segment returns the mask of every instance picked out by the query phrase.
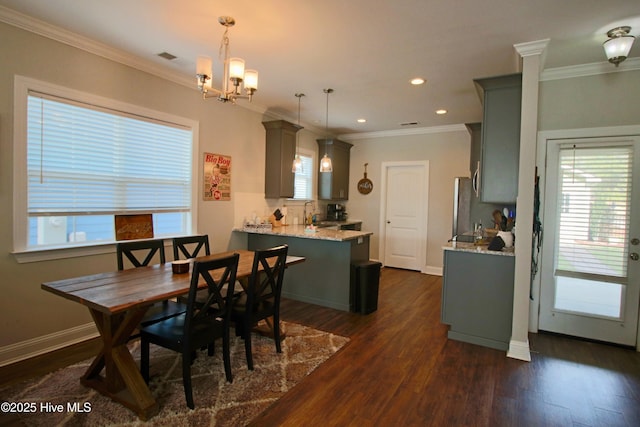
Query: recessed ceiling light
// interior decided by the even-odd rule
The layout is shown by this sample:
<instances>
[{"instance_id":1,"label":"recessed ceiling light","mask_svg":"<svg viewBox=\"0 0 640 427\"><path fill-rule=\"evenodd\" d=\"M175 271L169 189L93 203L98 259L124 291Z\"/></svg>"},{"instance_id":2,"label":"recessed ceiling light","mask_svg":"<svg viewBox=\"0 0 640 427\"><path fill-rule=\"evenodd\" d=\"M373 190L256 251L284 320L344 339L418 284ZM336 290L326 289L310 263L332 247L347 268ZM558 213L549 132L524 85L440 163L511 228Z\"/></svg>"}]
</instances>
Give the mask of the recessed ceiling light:
<instances>
[{"instance_id":1,"label":"recessed ceiling light","mask_svg":"<svg viewBox=\"0 0 640 427\"><path fill-rule=\"evenodd\" d=\"M425 83L425 79L424 79L420 77L417 77L412 79L411 78L410 83L413 85L420 85Z\"/></svg>"},{"instance_id":2,"label":"recessed ceiling light","mask_svg":"<svg viewBox=\"0 0 640 427\"><path fill-rule=\"evenodd\" d=\"M356 120L358 121L356 122L361 123L365 123L368 121L364 118L360 118Z\"/></svg>"},{"instance_id":3,"label":"recessed ceiling light","mask_svg":"<svg viewBox=\"0 0 640 427\"><path fill-rule=\"evenodd\" d=\"M436 114L441 115L447 114L448 111L445 109L438 109L437 111L436 109Z\"/></svg>"}]
</instances>

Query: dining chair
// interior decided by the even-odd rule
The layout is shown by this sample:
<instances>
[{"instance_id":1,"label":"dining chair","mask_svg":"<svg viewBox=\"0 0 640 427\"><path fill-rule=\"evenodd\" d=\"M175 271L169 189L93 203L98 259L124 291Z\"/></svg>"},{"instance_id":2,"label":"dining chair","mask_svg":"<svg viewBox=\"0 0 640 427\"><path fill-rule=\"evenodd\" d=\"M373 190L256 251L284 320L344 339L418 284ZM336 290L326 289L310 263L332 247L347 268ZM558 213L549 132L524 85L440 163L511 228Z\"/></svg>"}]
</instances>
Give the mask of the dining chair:
<instances>
[{"instance_id":1,"label":"dining chair","mask_svg":"<svg viewBox=\"0 0 640 427\"><path fill-rule=\"evenodd\" d=\"M125 270L125 258L129 261L132 266L136 268L148 266L157 253L161 264L165 264L165 258L164 241L161 239L154 239L150 240L146 240L123 242L118 242L116 246L117 260L118 270ZM144 325L159 321L185 312L187 307L186 303L170 300L167 300L154 304L147 310L140 324Z\"/></svg>"},{"instance_id":2,"label":"dining chair","mask_svg":"<svg viewBox=\"0 0 640 427\"><path fill-rule=\"evenodd\" d=\"M181 253L186 259L195 258L199 255L201 250L204 249L204 255L210 255L210 248L208 235L187 236L173 238L173 248L174 260L179 260Z\"/></svg>"},{"instance_id":3,"label":"dining chair","mask_svg":"<svg viewBox=\"0 0 640 427\"><path fill-rule=\"evenodd\" d=\"M174 260L179 260L181 254L187 259L195 258L200 255L200 251L204 249L204 255L210 255L210 248L208 235L206 233L205 235L187 236L173 238L173 252ZM206 294L204 290L202 290L196 299L197 302L203 302L206 298ZM182 295L177 297L178 301L184 304L187 303L187 295Z\"/></svg>"},{"instance_id":4,"label":"dining chair","mask_svg":"<svg viewBox=\"0 0 640 427\"><path fill-rule=\"evenodd\" d=\"M233 382L230 359L230 314L239 258L239 254L235 253L228 256L208 261L195 261L191 279L186 313L141 328L141 373L145 381L149 382L149 349L151 343L181 353L182 363L183 384L188 408L194 409L191 379L191 366L194 352L202 348L208 348L208 356L213 355L213 344L217 338L222 338L225 375L228 382ZM207 301L204 307L196 304L196 294L201 283L206 283Z\"/></svg>"},{"instance_id":5,"label":"dining chair","mask_svg":"<svg viewBox=\"0 0 640 427\"><path fill-rule=\"evenodd\" d=\"M251 346L251 334L253 326L260 321L269 317L273 317L273 332L277 352L281 354L280 323L280 304L282 287L288 249L287 245L261 250L256 250L254 256L251 275L243 293L235 301L231 311L231 319L236 325L236 335L243 336L248 369L253 370L253 362Z\"/></svg>"}]
</instances>

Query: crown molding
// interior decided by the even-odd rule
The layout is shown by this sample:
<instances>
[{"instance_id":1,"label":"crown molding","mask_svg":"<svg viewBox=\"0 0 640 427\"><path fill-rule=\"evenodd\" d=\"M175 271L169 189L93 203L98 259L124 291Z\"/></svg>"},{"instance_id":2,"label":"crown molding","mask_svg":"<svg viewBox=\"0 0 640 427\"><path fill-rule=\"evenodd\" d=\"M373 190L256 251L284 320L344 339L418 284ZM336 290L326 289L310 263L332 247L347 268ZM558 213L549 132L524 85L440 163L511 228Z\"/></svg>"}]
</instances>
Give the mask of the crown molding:
<instances>
[{"instance_id":1,"label":"crown molding","mask_svg":"<svg viewBox=\"0 0 640 427\"><path fill-rule=\"evenodd\" d=\"M384 131L368 132L347 134L339 135L339 139L346 141L351 141L365 139L371 139L387 137L432 134L462 131L469 132L464 124L456 124L454 125L426 127L422 127L407 129L388 130Z\"/></svg>"},{"instance_id":2,"label":"crown molding","mask_svg":"<svg viewBox=\"0 0 640 427\"><path fill-rule=\"evenodd\" d=\"M617 67L608 62L591 63L572 66L545 69L541 74L540 81L547 81L563 79L580 77L611 73L623 72L640 70L640 58L635 57L633 58L628 58Z\"/></svg>"}]
</instances>

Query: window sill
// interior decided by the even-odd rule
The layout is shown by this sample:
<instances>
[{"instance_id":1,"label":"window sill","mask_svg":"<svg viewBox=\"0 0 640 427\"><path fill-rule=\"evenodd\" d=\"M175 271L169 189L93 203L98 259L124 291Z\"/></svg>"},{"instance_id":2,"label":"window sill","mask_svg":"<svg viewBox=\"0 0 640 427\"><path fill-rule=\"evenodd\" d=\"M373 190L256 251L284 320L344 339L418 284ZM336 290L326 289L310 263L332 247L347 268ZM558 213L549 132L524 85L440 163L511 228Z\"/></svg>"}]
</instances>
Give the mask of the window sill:
<instances>
[{"instance_id":1,"label":"window sill","mask_svg":"<svg viewBox=\"0 0 640 427\"><path fill-rule=\"evenodd\" d=\"M50 248L43 248L21 251L11 252L19 264L44 261L80 257L110 253L115 253L115 243L106 243L104 244L94 244L85 246Z\"/></svg>"}]
</instances>

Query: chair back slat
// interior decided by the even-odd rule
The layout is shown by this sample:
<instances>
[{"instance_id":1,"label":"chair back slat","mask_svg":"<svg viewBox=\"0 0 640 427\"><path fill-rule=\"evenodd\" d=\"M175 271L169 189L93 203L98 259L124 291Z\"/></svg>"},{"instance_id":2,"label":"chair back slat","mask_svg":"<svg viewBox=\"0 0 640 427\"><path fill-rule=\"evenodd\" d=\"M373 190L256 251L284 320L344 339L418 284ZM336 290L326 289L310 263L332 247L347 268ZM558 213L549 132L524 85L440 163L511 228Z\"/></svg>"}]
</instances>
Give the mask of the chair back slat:
<instances>
[{"instance_id":1,"label":"chair back slat","mask_svg":"<svg viewBox=\"0 0 640 427\"><path fill-rule=\"evenodd\" d=\"M159 254L160 262L164 264L166 261L165 257L164 242L162 239L155 239L151 240L146 240L126 242L119 242L116 247L118 270L124 270L124 258L126 257L135 268L149 265L156 254Z\"/></svg>"},{"instance_id":2,"label":"chair back slat","mask_svg":"<svg viewBox=\"0 0 640 427\"><path fill-rule=\"evenodd\" d=\"M190 335L192 326L198 324L203 318L208 317L212 319L221 319L225 322L229 323L230 312L233 301L234 290L239 259L239 254L235 253L225 257L203 262L194 262L187 304L187 309L184 327L186 337ZM196 300L200 284L204 281L206 285L207 297L204 304Z\"/></svg>"},{"instance_id":3,"label":"chair back slat","mask_svg":"<svg viewBox=\"0 0 640 427\"><path fill-rule=\"evenodd\" d=\"M288 249L287 245L280 246L268 249L255 251L254 259L249 284L247 291L247 313L249 316L253 309L251 308L259 307L263 303L270 300L274 307L279 304L286 264L286 260Z\"/></svg>"},{"instance_id":4,"label":"chair back slat","mask_svg":"<svg viewBox=\"0 0 640 427\"><path fill-rule=\"evenodd\" d=\"M173 250L174 260L179 260L181 253L186 259L195 258L199 255L201 250L204 249L204 255L210 255L209 236L205 234L206 235L189 236L173 238Z\"/></svg>"}]
</instances>

